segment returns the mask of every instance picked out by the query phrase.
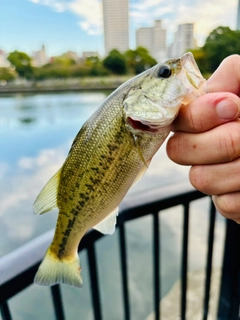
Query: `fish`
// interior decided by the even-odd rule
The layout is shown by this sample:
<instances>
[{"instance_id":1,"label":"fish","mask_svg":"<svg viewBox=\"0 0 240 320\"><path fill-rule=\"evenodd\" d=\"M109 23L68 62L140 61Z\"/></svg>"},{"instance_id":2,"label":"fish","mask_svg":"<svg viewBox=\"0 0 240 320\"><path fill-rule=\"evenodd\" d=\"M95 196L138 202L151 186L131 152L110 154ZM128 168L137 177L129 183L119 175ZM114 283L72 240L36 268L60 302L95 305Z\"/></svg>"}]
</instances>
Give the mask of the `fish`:
<instances>
[{"instance_id":1,"label":"fish","mask_svg":"<svg viewBox=\"0 0 240 320\"><path fill-rule=\"evenodd\" d=\"M35 283L48 286L63 283L77 287L82 287L81 269L78 252L78 246L83 236L89 229L94 228L104 234L114 234L119 205L129 189L133 185L142 177L149 166L152 159L170 132L170 125L177 115L181 106L187 104L200 95L206 93L206 81L202 76L192 54L187 53L179 58L167 60L154 66L124 83L106 98L102 104L83 125L73 142L67 157L62 166L43 188L34 202L33 209L35 214L43 214L57 207L59 210L54 237L39 267L34 279Z\"/></svg>"}]
</instances>

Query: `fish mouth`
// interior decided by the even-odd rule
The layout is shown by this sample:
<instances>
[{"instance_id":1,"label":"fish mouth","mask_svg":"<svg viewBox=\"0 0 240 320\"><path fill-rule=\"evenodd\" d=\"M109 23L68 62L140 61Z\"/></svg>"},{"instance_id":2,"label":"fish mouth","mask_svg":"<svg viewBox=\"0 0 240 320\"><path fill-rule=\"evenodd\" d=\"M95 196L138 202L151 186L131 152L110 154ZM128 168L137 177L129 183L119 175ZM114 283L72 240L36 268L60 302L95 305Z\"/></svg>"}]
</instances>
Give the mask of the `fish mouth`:
<instances>
[{"instance_id":1,"label":"fish mouth","mask_svg":"<svg viewBox=\"0 0 240 320\"><path fill-rule=\"evenodd\" d=\"M134 115L129 112L128 113L125 109L125 116L126 122L131 128L145 132L154 133L159 133L162 129L162 128L167 126L174 120L177 115L177 113L176 109L180 109L177 107L178 108L168 107L164 107L155 102L146 95L144 95L144 99L145 97L144 103L149 105L154 111L153 113L152 111L151 117L147 118L143 116L138 115ZM165 101L167 105L171 105L171 101Z\"/></svg>"},{"instance_id":2,"label":"fish mouth","mask_svg":"<svg viewBox=\"0 0 240 320\"><path fill-rule=\"evenodd\" d=\"M188 52L183 55L181 59L182 59L182 67L184 71L186 77L185 84L186 88L189 88L189 84L191 85L190 94L190 98L188 97L187 101L184 103L183 101L183 105L189 102L193 99L207 92L206 85L206 79L203 78L201 73L193 56L191 52Z\"/></svg>"},{"instance_id":3,"label":"fish mouth","mask_svg":"<svg viewBox=\"0 0 240 320\"><path fill-rule=\"evenodd\" d=\"M130 117L128 117L127 120L128 123L133 129L142 131L146 132L155 133L159 131L159 125L150 124L150 123L144 121L144 122L137 120L134 119Z\"/></svg>"}]
</instances>

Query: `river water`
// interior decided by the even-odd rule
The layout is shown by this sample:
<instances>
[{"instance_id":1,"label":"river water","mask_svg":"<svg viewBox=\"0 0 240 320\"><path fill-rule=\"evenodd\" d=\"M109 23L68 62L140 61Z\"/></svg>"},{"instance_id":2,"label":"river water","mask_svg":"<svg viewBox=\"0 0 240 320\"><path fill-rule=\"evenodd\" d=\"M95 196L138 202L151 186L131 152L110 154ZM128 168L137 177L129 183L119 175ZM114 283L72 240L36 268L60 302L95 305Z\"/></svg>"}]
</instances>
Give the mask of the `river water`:
<instances>
[{"instance_id":1,"label":"river water","mask_svg":"<svg viewBox=\"0 0 240 320\"><path fill-rule=\"evenodd\" d=\"M75 136L86 119L91 115L110 92L69 92L67 93L31 94L13 94L0 97L0 257L14 250L44 232L54 228L57 215L56 211L39 216L33 216L32 205L38 193L51 176L60 168ZM152 310L152 273L151 221L148 217L127 223L127 243L129 262L129 281L132 319L145 319ZM97 244L97 251L104 319L115 320L123 319L119 270L117 232L112 236L103 237ZM164 264L161 270L162 282L162 296L164 296L179 277L180 271L179 263L181 252L180 246L182 221L182 208L176 208L163 213L161 220L161 239L162 247L161 258ZM53 312L47 288L33 285L17 296L10 300L10 305L15 319L24 320L53 319ZM188 168L176 165L167 158L164 144L155 157L144 178L130 190L129 195L161 185L171 184L188 179ZM205 265L206 243L208 220L205 210L209 204L209 199L204 199L195 202L192 206L194 211L190 221L191 227L189 248L190 252L189 266L190 270L203 269ZM78 319L89 320L93 319L89 289L89 277L87 269L85 252L81 252L80 257L83 271L84 287L80 290L66 286L62 286L65 310L68 319ZM218 214L216 231L217 245L214 252L214 266L218 267L221 263L222 244L224 233L224 221ZM27 298L29 308L23 308Z\"/></svg>"}]
</instances>

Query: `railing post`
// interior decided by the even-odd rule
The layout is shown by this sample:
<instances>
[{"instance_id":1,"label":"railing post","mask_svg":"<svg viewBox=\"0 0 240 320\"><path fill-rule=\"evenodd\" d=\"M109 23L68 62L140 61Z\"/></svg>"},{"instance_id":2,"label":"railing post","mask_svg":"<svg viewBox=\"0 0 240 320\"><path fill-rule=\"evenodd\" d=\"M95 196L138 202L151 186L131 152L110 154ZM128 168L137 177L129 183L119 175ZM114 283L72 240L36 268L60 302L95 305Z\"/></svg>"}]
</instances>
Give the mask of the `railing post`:
<instances>
[{"instance_id":1,"label":"railing post","mask_svg":"<svg viewBox=\"0 0 240 320\"><path fill-rule=\"evenodd\" d=\"M224 254L222 274L220 295L219 299L218 320L235 320L239 319L240 292L240 225L233 221L227 219L227 225L225 245Z\"/></svg>"},{"instance_id":2,"label":"railing post","mask_svg":"<svg viewBox=\"0 0 240 320\"><path fill-rule=\"evenodd\" d=\"M189 203L185 203L187 204L184 204L184 210L183 231L183 239L182 254L182 258L181 279L181 320L185 320L186 319L187 299L187 280L188 260L188 246L189 226Z\"/></svg>"},{"instance_id":3,"label":"railing post","mask_svg":"<svg viewBox=\"0 0 240 320\"><path fill-rule=\"evenodd\" d=\"M129 299L128 282L127 263L126 241L125 233L125 229L123 224L120 224L119 227L119 240L121 260L122 284L123 282L123 292L124 312L124 319L126 320L130 320L130 306Z\"/></svg>"},{"instance_id":4,"label":"railing post","mask_svg":"<svg viewBox=\"0 0 240 320\"><path fill-rule=\"evenodd\" d=\"M102 320L101 304L100 299L100 294L98 278L97 264L96 259L95 248L93 243L91 243L88 248L87 250L89 266L90 277L91 285L91 291L93 307L94 315L94 320Z\"/></svg>"},{"instance_id":5,"label":"railing post","mask_svg":"<svg viewBox=\"0 0 240 320\"><path fill-rule=\"evenodd\" d=\"M6 302L4 303L1 305L0 304L1 315L3 320L12 320L11 314L7 303Z\"/></svg>"},{"instance_id":6,"label":"railing post","mask_svg":"<svg viewBox=\"0 0 240 320\"><path fill-rule=\"evenodd\" d=\"M62 298L61 294L60 285L55 285L51 287L51 291L54 307L55 314L56 320L64 320L65 318L64 314Z\"/></svg>"},{"instance_id":7,"label":"railing post","mask_svg":"<svg viewBox=\"0 0 240 320\"><path fill-rule=\"evenodd\" d=\"M210 215L209 220L208 245L207 260L206 269L205 288L204 303L203 316L203 320L207 320L208 316L209 306L210 295L211 283L212 265L213 249L214 239L215 221L216 213L216 209L211 199Z\"/></svg>"},{"instance_id":8,"label":"railing post","mask_svg":"<svg viewBox=\"0 0 240 320\"><path fill-rule=\"evenodd\" d=\"M159 232L159 215L157 211L153 216L153 267L153 272L154 276L153 278L154 302L155 320L160 320L160 303L159 305L160 299L160 275L159 277L160 271L160 251L159 253L160 244L159 237L160 239Z\"/></svg>"}]
</instances>

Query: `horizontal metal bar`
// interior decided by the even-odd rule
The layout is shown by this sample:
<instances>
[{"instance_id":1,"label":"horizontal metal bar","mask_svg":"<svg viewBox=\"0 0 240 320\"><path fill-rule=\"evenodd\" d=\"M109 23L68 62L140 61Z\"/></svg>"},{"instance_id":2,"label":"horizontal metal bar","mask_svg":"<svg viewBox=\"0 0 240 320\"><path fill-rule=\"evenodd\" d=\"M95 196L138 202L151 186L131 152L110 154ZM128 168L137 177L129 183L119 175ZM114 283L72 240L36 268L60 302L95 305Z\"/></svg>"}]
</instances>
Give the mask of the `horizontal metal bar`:
<instances>
[{"instance_id":1,"label":"horizontal metal bar","mask_svg":"<svg viewBox=\"0 0 240 320\"><path fill-rule=\"evenodd\" d=\"M189 182L185 181L186 182L176 183L170 185L160 186L162 187L146 190L141 193L137 193L128 197L126 197L120 206L120 211L121 213L118 217L118 223L121 223L147 215L150 212L154 212L166 209L208 196L202 193L191 186Z\"/></svg>"},{"instance_id":2,"label":"horizontal metal bar","mask_svg":"<svg viewBox=\"0 0 240 320\"><path fill-rule=\"evenodd\" d=\"M33 267L36 264L40 262L43 257L45 253L47 248L51 242L53 235L53 229L32 240L31 241L8 254L0 258L0 286L9 280L15 277L23 272L29 268ZM28 254L31 253L31 255Z\"/></svg>"}]
</instances>

